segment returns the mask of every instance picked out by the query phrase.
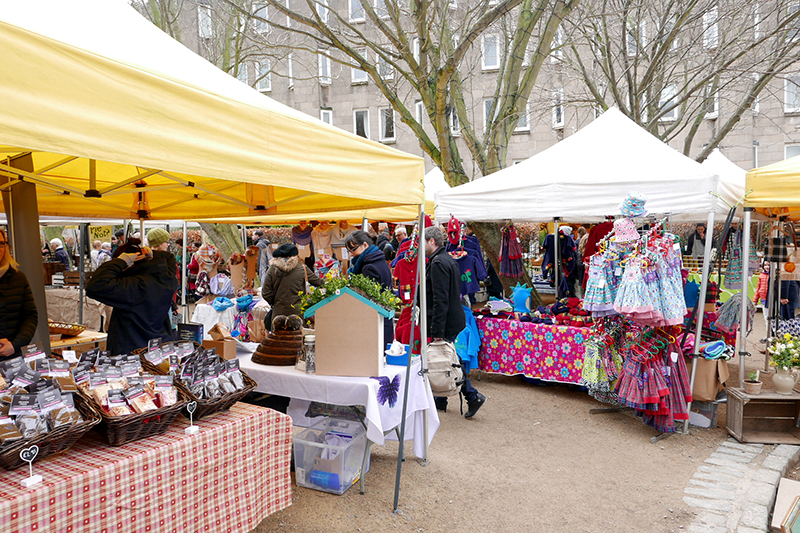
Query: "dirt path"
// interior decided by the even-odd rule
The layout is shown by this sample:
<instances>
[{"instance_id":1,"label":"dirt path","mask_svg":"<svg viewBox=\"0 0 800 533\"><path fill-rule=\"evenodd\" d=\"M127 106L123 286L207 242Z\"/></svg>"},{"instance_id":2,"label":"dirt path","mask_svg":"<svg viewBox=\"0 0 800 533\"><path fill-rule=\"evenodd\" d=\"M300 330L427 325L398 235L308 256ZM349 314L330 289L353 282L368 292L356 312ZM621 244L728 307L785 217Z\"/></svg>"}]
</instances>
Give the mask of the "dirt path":
<instances>
[{"instance_id":1,"label":"dirt path","mask_svg":"<svg viewBox=\"0 0 800 533\"><path fill-rule=\"evenodd\" d=\"M423 468L411 456L404 465L398 514L391 514L398 444L373 447L371 471L367 474L367 494L363 497L354 486L341 497L294 486L294 505L264 520L255 531L345 532L360 531L496 532L505 531L671 533L687 527L694 515L682 501L683 490L698 467L726 437L724 404L719 410L717 429L691 428L690 435L674 435L653 445L650 438L659 434L634 417L623 413L589 415L589 409L603 406L584 393L562 386L536 387L518 378L484 374L481 382L473 371L473 385L489 399L473 421L462 418L454 401L447 413L440 413L441 425L431 447L431 463ZM763 336L763 319L758 314L750 346L752 357L747 368L763 367L763 356L757 352L757 340ZM737 382L738 368L731 364L731 383Z\"/></svg>"}]
</instances>

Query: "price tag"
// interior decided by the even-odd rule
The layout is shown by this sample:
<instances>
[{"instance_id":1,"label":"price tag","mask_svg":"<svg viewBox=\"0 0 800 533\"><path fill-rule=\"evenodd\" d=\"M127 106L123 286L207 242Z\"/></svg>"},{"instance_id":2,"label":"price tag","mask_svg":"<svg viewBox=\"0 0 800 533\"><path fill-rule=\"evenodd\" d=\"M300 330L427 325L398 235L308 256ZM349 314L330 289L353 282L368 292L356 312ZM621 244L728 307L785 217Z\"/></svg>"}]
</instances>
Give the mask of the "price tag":
<instances>
[{"instance_id":1,"label":"price tag","mask_svg":"<svg viewBox=\"0 0 800 533\"><path fill-rule=\"evenodd\" d=\"M410 291L404 291L403 296L404 294L404 300L410 300L411 296Z\"/></svg>"},{"instance_id":2,"label":"price tag","mask_svg":"<svg viewBox=\"0 0 800 533\"><path fill-rule=\"evenodd\" d=\"M321 256L325 254L325 250L321 248L322 249L319 249L317 253Z\"/></svg>"},{"instance_id":3,"label":"price tag","mask_svg":"<svg viewBox=\"0 0 800 533\"><path fill-rule=\"evenodd\" d=\"M675 363L678 361L678 353L676 352L671 352L670 355L672 362Z\"/></svg>"},{"instance_id":4,"label":"price tag","mask_svg":"<svg viewBox=\"0 0 800 533\"><path fill-rule=\"evenodd\" d=\"M604 288L606 284L606 282L605 278L600 278L598 285L599 288Z\"/></svg>"},{"instance_id":5,"label":"price tag","mask_svg":"<svg viewBox=\"0 0 800 533\"><path fill-rule=\"evenodd\" d=\"M621 276L623 272L622 268L618 266L615 270L615 276L619 277L620 276Z\"/></svg>"},{"instance_id":6,"label":"price tag","mask_svg":"<svg viewBox=\"0 0 800 533\"><path fill-rule=\"evenodd\" d=\"M65 350L63 351L62 352L62 356L66 362L77 364L78 360L76 356L76 352L73 350Z\"/></svg>"},{"instance_id":7,"label":"price tag","mask_svg":"<svg viewBox=\"0 0 800 533\"><path fill-rule=\"evenodd\" d=\"M347 250L343 248L341 251L342 260L346 260L349 258L349 254Z\"/></svg>"},{"instance_id":8,"label":"price tag","mask_svg":"<svg viewBox=\"0 0 800 533\"><path fill-rule=\"evenodd\" d=\"M306 246L304 245L298 245L298 247L300 250L304 250Z\"/></svg>"}]
</instances>

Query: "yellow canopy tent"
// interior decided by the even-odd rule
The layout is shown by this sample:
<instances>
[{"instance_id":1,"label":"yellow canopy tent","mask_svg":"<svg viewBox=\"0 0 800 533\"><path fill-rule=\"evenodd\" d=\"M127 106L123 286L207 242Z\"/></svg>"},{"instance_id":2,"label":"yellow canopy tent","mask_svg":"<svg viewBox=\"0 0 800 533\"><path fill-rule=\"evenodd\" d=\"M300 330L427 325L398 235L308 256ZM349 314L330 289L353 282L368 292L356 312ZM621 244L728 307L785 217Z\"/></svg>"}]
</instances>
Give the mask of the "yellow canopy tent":
<instances>
[{"instance_id":1,"label":"yellow canopy tent","mask_svg":"<svg viewBox=\"0 0 800 533\"><path fill-rule=\"evenodd\" d=\"M746 190L751 191L746 197L745 206L754 208L758 211L770 217L785 216L794 220L800 220L800 156L798 156L747 172L746 181Z\"/></svg>"},{"instance_id":2,"label":"yellow canopy tent","mask_svg":"<svg viewBox=\"0 0 800 533\"><path fill-rule=\"evenodd\" d=\"M3 2L0 6L0 54L3 58L3 74L0 78L0 190L22 181L36 183L40 215L117 218L181 219L312 213L380 208L422 203L423 159L346 132L276 102L216 68L153 26L124 2L104 0L57 1L47 0L36 2Z\"/></svg>"}]
</instances>

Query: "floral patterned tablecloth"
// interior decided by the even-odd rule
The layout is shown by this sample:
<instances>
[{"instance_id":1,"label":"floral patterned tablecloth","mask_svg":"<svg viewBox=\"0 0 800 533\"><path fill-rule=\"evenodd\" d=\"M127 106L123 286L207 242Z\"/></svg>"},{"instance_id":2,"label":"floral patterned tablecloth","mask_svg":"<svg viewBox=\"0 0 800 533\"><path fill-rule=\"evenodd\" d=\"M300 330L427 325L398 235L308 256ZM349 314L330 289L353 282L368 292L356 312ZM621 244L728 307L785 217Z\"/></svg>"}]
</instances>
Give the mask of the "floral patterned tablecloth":
<instances>
[{"instance_id":1,"label":"floral patterned tablecloth","mask_svg":"<svg viewBox=\"0 0 800 533\"><path fill-rule=\"evenodd\" d=\"M579 384L581 380L585 342L588 335L588 328L582 328L529 323L512 320L489 318L478 318L477 324L481 339L481 347L479 353L479 369L486 372L511 375L522 374L528 377L551 381Z\"/></svg>"}]
</instances>

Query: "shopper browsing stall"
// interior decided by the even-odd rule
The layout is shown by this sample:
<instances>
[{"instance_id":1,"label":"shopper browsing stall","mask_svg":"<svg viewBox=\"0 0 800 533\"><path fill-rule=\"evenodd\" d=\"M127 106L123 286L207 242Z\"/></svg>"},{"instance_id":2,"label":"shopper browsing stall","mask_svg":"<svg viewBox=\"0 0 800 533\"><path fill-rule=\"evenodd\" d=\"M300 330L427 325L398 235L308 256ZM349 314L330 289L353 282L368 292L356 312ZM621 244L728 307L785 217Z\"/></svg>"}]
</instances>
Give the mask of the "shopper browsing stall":
<instances>
[{"instance_id":1,"label":"shopper browsing stall","mask_svg":"<svg viewBox=\"0 0 800 533\"><path fill-rule=\"evenodd\" d=\"M171 338L172 331L169 315L178 283L176 276L177 264L173 255L168 252L141 247L138 239L132 238L116 249L112 260L100 266L87 285L86 291L88 296L114 308L109 322L107 346L112 355L126 353L147 346L148 341L156 337Z\"/></svg>"},{"instance_id":2,"label":"shopper browsing stall","mask_svg":"<svg viewBox=\"0 0 800 533\"><path fill-rule=\"evenodd\" d=\"M384 254L373 242L369 235L363 231L355 231L348 236L345 244L348 251L353 257L352 267L348 270L348 274L361 274L375 281L387 289L392 290L392 274ZM394 338L393 318L384 318L384 342L391 343Z\"/></svg>"},{"instance_id":3,"label":"shopper browsing stall","mask_svg":"<svg viewBox=\"0 0 800 533\"><path fill-rule=\"evenodd\" d=\"M276 249L263 283L262 294L264 300L272 306L272 315L276 317L282 315L299 315L301 307L301 294L305 293L306 281L316 287L322 286L322 281L310 269L300 262L298 248L293 244L283 244ZM267 328L271 328L271 324L265 324Z\"/></svg>"},{"instance_id":4,"label":"shopper browsing stall","mask_svg":"<svg viewBox=\"0 0 800 533\"><path fill-rule=\"evenodd\" d=\"M38 318L38 314L31 289L25 274L19 270L19 266L11 255L9 242L5 232L0 229L0 294L2 294L2 305L0 305L0 360L10 357L20 355L20 348L29 344L36 330Z\"/></svg>"}]
</instances>

